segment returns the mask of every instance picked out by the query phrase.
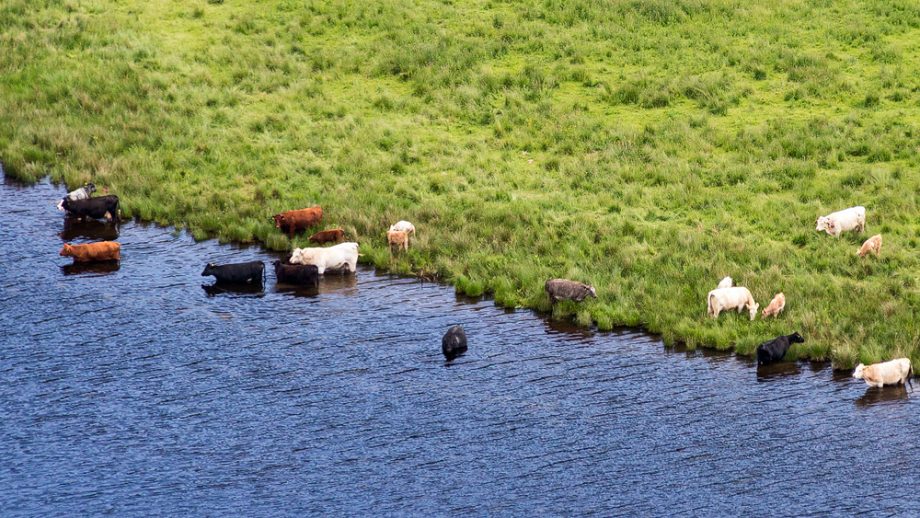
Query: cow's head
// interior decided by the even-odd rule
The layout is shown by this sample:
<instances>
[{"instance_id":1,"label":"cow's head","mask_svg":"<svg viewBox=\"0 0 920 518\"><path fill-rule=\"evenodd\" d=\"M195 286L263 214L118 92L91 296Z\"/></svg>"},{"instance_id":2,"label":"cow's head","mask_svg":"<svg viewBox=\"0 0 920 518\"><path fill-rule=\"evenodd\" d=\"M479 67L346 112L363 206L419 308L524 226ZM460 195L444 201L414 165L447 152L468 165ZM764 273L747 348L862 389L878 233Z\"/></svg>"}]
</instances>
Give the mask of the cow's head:
<instances>
[{"instance_id":1,"label":"cow's head","mask_svg":"<svg viewBox=\"0 0 920 518\"><path fill-rule=\"evenodd\" d=\"M585 285L584 288L585 292L585 296L590 296L594 298L597 298L596 291L594 287L589 285Z\"/></svg>"},{"instance_id":2,"label":"cow's head","mask_svg":"<svg viewBox=\"0 0 920 518\"><path fill-rule=\"evenodd\" d=\"M217 266L213 263L208 263L205 267L201 275L204 276L208 276L213 274L213 269Z\"/></svg>"},{"instance_id":3,"label":"cow's head","mask_svg":"<svg viewBox=\"0 0 920 518\"><path fill-rule=\"evenodd\" d=\"M272 217L276 228L281 228L281 226L284 222L284 216L281 214L277 214L273 216Z\"/></svg>"},{"instance_id":4,"label":"cow's head","mask_svg":"<svg viewBox=\"0 0 920 518\"><path fill-rule=\"evenodd\" d=\"M856 367L853 373L853 378L859 379L863 379L865 366L865 365L861 363L856 366Z\"/></svg>"},{"instance_id":5,"label":"cow's head","mask_svg":"<svg viewBox=\"0 0 920 518\"><path fill-rule=\"evenodd\" d=\"M816 231L821 231L826 230L829 222L830 222L829 218L825 217L819 217L816 222Z\"/></svg>"},{"instance_id":6,"label":"cow's head","mask_svg":"<svg viewBox=\"0 0 920 518\"><path fill-rule=\"evenodd\" d=\"M789 337L791 343L804 343L805 339L801 336L799 332L795 332Z\"/></svg>"},{"instance_id":7,"label":"cow's head","mask_svg":"<svg viewBox=\"0 0 920 518\"><path fill-rule=\"evenodd\" d=\"M60 256L73 256L73 248L70 243L65 243L63 247L60 252Z\"/></svg>"},{"instance_id":8,"label":"cow's head","mask_svg":"<svg viewBox=\"0 0 920 518\"><path fill-rule=\"evenodd\" d=\"M86 183L83 187L88 194L95 192L96 188L94 184L90 182L91 183Z\"/></svg>"},{"instance_id":9,"label":"cow's head","mask_svg":"<svg viewBox=\"0 0 920 518\"><path fill-rule=\"evenodd\" d=\"M754 320L756 317L757 312L759 307L759 303L755 303L749 307L750 320Z\"/></svg>"}]
</instances>

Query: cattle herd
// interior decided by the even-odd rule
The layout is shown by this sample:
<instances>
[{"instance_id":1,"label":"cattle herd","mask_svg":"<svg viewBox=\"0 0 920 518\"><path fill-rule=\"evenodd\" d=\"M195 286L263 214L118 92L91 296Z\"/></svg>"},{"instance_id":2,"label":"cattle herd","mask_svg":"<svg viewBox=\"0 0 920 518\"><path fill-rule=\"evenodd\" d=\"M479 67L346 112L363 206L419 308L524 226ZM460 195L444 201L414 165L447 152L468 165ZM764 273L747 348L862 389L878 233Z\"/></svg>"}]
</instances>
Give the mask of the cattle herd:
<instances>
[{"instance_id":1,"label":"cattle herd","mask_svg":"<svg viewBox=\"0 0 920 518\"><path fill-rule=\"evenodd\" d=\"M317 286L321 275L330 272L355 273L359 255L357 242L344 242L345 234L342 228L318 231L308 238L314 244L337 243L327 247L294 248L287 261L273 261L274 273L278 283L302 286ZM56 206L78 221L88 218L115 220L119 218L118 197L113 195L94 197L95 185L89 183L69 193ZM746 287L734 286L732 277L725 277L706 296L707 314L715 319L724 311L747 311L751 320L755 320L759 305ZM215 277L218 285L263 285L265 265L260 260L241 263L218 265L208 262L201 275ZM867 366L859 363L852 376L864 380L870 386L909 383L912 376L911 361L905 357ZM836 237L847 231L864 232L866 227L866 209L858 206L818 217L815 230ZM120 261L120 245L112 240L86 244L64 244L60 256L72 257L75 262ZM285 211L272 217L276 228L293 238L295 234L316 226L323 218L322 207L314 207ZM598 298L594 286L566 279L550 279L545 282L544 288L552 305L562 300L581 302L589 297ZM782 360L793 344L806 342L797 331L762 343L756 348L757 366ZM407 251L416 231L412 223L402 220L390 226L385 235L392 254L393 249ZM467 338L462 327L455 324L442 338L442 352L450 361L467 350ZM762 312L762 317L777 317L785 310L786 296L779 291ZM856 254L861 258L872 252L877 258L881 252L882 235L874 235L865 241Z\"/></svg>"}]
</instances>

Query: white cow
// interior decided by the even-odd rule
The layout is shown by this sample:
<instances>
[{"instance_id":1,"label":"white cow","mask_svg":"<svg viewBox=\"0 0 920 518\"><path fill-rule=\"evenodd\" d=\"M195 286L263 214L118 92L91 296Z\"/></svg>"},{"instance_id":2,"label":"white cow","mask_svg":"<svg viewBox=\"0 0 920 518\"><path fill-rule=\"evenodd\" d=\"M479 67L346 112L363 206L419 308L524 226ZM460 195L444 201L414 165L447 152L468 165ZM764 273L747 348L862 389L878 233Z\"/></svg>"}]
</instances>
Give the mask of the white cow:
<instances>
[{"instance_id":1,"label":"white cow","mask_svg":"<svg viewBox=\"0 0 920 518\"><path fill-rule=\"evenodd\" d=\"M413 224L405 220L401 220L396 223L390 226L389 231L404 231L410 234L414 235L415 231L415 228Z\"/></svg>"},{"instance_id":2,"label":"white cow","mask_svg":"<svg viewBox=\"0 0 920 518\"><path fill-rule=\"evenodd\" d=\"M866 212L864 207L860 206L856 206L832 213L826 216L818 217L816 224L816 231L820 231L824 230L829 235L837 237L844 231L856 230L858 232L864 232L866 225Z\"/></svg>"},{"instance_id":3,"label":"white cow","mask_svg":"<svg viewBox=\"0 0 920 518\"><path fill-rule=\"evenodd\" d=\"M707 296L707 304L709 317L717 318L722 310L726 310L737 309L739 313L746 307L750 315L750 320L754 320L759 306L755 301L749 290L744 287L730 287L728 288L718 288L709 292Z\"/></svg>"},{"instance_id":4,"label":"white cow","mask_svg":"<svg viewBox=\"0 0 920 518\"><path fill-rule=\"evenodd\" d=\"M907 383L911 384L912 370L911 363L908 358L901 358L867 366L861 363L857 365L852 376L857 379L862 379L870 386L880 387L887 385Z\"/></svg>"},{"instance_id":5,"label":"white cow","mask_svg":"<svg viewBox=\"0 0 920 518\"><path fill-rule=\"evenodd\" d=\"M726 276L718 283L717 288L717 289L722 288L728 288L733 286L733 280L730 276Z\"/></svg>"},{"instance_id":6,"label":"white cow","mask_svg":"<svg viewBox=\"0 0 920 518\"><path fill-rule=\"evenodd\" d=\"M345 267L352 273L356 272L356 266L358 258L358 243L352 242L346 242L330 247L324 248L320 247L304 248L294 248L290 261L293 264L313 265L317 266L318 274L323 274L325 270L339 269Z\"/></svg>"}]
</instances>

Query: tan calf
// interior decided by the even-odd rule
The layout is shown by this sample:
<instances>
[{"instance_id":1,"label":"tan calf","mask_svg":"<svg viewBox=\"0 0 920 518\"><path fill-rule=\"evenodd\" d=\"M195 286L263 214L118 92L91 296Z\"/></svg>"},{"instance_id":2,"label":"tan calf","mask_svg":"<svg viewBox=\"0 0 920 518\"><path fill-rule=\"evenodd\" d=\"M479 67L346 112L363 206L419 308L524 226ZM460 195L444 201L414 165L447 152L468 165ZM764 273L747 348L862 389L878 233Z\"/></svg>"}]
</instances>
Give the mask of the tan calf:
<instances>
[{"instance_id":1,"label":"tan calf","mask_svg":"<svg viewBox=\"0 0 920 518\"><path fill-rule=\"evenodd\" d=\"M865 241L856 254L860 257L865 257L868 253L873 252L878 258L882 244L882 236L879 234L871 237Z\"/></svg>"},{"instance_id":2,"label":"tan calf","mask_svg":"<svg viewBox=\"0 0 920 518\"><path fill-rule=\"evenodd\" d=\"M408 250L409 244L409 232L401 230L391 230L387 232L387 239L391 252L394 245L397 249Z\"/></svg>"},{"instance_id":3,"label":"tan calf","mask_svg":"<svg viewBox=\"0 0 920 518\"><path fill-rule=\"evenodd\" d=\"M784 310L786 300L784 294L782 292L775 294L775 296L768 305L762 312L763 317L773 316L775 317Z\"/></svg>"}]
</instances>

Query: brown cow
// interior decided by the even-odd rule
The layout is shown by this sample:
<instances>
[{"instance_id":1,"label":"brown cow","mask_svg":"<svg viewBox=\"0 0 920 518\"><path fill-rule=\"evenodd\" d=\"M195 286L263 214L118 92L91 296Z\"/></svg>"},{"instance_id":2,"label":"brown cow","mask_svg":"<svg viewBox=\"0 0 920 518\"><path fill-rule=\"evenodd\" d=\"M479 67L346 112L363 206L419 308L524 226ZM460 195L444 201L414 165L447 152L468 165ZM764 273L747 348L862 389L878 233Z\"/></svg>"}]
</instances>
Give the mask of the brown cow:
<instances>
[{"instance_id":1,"label":"brown cow","mask_svg":"<svg viewBox=\"0 0 920 518\"><path fill-rule=\"evenodd\" d=\"M290 238L292 239L295 233L299 231L304 230L317 224L322 218L323 213L321 206L315 206L309 208L286 211L273 216L275 226L283 231L288 232Z\"/></svg>"},{"instance_id":2,"label":"brown cow","mask_svg":"<svg viewBox=\"0 0 920 518\"><path fill-rule=\"evenodd\" d=\"M329 242L338 242L344 239L344 231L340 228L334 229L324 230L316 233L309 237L310 242L321 244Z\"/></svg>"},{"instance_id":3,"label":"brown cow","mask_svg":"<svg viewBox=\"0 0 920 518\"><path fill-rule=\"evenodd\" d=\"M60 256L73 257L75 262L83 262L120 260L120 247L119 243L110 241L104 241L95 243L72 245L68 243L64 245L60 252Z\"/></svg>"},{"instance_id":4,"label":"brown cow","mask_svg":"<svg viewBox=\"0 0 920 518\"><path fill-rule=\"evenodd\" d=\"M387 232L387 239L391 252L394 245L399 249L408 250L409 244L409 233L405 231L392 230Z\"/></svg>"}]
</instances>

